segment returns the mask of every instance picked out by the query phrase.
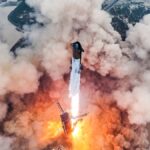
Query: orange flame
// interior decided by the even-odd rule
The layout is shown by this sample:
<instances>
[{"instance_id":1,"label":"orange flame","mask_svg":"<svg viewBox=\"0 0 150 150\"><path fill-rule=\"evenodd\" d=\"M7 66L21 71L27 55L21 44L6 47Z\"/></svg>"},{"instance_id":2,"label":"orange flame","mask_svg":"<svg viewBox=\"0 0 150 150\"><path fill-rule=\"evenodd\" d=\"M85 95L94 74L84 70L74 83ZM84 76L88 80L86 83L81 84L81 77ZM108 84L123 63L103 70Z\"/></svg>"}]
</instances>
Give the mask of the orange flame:
<instances>
[{"instance_id":1,"label":"orange flame","mask_svg":"<svg viewBox=\"0 0 150 150\"><path fill-rule=\"evenodd\" d=\"M40 141L46 142L44 141L50 141L57 138L58 137L63 133L63 131L62 127L61 122L55 121L56 122L52 121L49 121L49 123L48 121L46 125L43 129L43 136L42 136Z\"/></svg>"},{"instance_id":2,"label":"orange flame","mask_svg":"<svg viewBox=\"0 0 150 150\"><path fill-rule=\"evenodd\" d=\"M79 149L86 150L90 150L89 146L88 142L89 144L89 138L87 134L85 132L85 125L86 125L84 121L80 122L82 121L79 121L74 128L73 132L72 133L72 149L75 150Z\"/></svg>"}]
</instances>

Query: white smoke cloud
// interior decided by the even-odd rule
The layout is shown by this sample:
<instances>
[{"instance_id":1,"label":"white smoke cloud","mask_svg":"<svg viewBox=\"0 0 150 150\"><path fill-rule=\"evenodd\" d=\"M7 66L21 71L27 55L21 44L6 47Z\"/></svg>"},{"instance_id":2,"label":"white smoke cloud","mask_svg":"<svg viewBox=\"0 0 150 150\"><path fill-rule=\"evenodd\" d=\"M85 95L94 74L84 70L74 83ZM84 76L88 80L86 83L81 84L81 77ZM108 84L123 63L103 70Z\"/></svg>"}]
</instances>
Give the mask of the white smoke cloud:
<instances>
[{"instance_id":1,"label":"white smoke cloud","mask_svg":"<svg viewBox=\"0 0 150 150\"><path fill-rule=\"evenodd\" d=\"M12 150L11 145L13 142L13 138L8 137L0 136L0 146L1 150Z\"/></svg>"},{"instance_id":2,"label":"white smoke cloud","mask_svg":"<svg viewBox=\"0 0 150 150\"><path fill-rule=\"evenodd\" d=\"M21 34L15 30L15 27L8 21L7 17L10 12L15 8L13 7L3 7L5 8L0 8L0 18L3 18L3 21L0 22L0 53L1 51L0 60L0 95L4 95L9 92L15 92L21 94L33 92L38 88L38 80L40 76L36 68L29 59L29 55L31 55L31 53L28 53L28 55L20 56L20 58L14 58L13 53L9 52L10 49L16 41L20 38Z\"/></svg>"},{"instance_id":3,"label":"white smoke cloud","mask_svg":"<svg viewBox=\"0 0 150 150\"><path fill-rule=\"evenodd\" d=\"M129 118L131 123L141 124L145 124L149 122L150 122L150 100L149 102L150 94L150 81L149 74L150 76L149 63L149 52L150 48L149 39L150 29L149 31L150 25L150 15L146 15L140 22L135 25L135 27L131 27L129 31L128 32L127 42L129 42L132 48L130 50L133 54L132 61L128 61L133 63L129 66L126 66L129 68L134 65L134 69L132 69L132 74L129 70L126 75L128 75L129 79L129 84L131 84L132 88L132 90L128 91L127 90L119 91L115 92L115 97L118 103L118 105L127 110L129 114ZM128 62L123 65L128 65Z\"/></svg>"},{"instance_id":4,"label":"white smoke cloud","mask_svg":"<svg viewBox=\"0 0 150 150\"><path fill-rule=\"evenodd\" d=\"M3 95L9 92L15 92L19 94L21 94L33 92L37 90L38 86L38 80L40 76L40 75L33 64L24 60L15 59L12 53L8 51L10 50L9 49L7 45L3 43L0 43L0 49L1 53L0 58L0 95Z\"/></svg>"},{"instance_id":5,"label":"white smoke cloud","mask_svg":"<svg viewBox=\"0 0 150 150\"><path fill-rule=\"evenodd\" d=\"M149 30L150 22L150 15L147 15L143 18L144 19L139 22L141 23L138 23L128 31L128 36L127 41L128 41L133 45L135 49L134 50L136 51L134 51L139 57L139 58L143 56L140 56L140 53L138 55L138 52L139 48L141 53L141 49L143 50L143 54L145 50L146 54L149 52L150 44L148 38L149 40L150 28Z\"/></svg>"},{"instance_id":6,"label":"white smoke cloud","mask_svg":"<svg viewBox=\"0 0 150 150\"><path fill-rule=\"evenodd\" d=\"M58 43L53 42L55 43L52 43L52 42L46 46L43 50L43 54L42 67L43 65L51 77L55 80L61 78L63 74L68 73L69 71L69 67L68 67L70 62L69 60L69 56L64 44L64 43L59 42L61 43L56 42Z\"/></svg>"},{"instance_id":7,"label":"white smoke cloud","mask_svg":"<svg viewBox=\"0 0 150 150\"><path fill-rule=\"evenodd\" d=\"M150 96L149 91L150 90L145 87L135 87L132 92L124 92L119 91L115 92L115 97L118 103L118 105L124 109L127 109L129 116L130 122L132 123L141 124L145 124L150 121L150 119L149 114L150 116L149 108L150 110L149 102L149 98Z\"/></svg>"}]
</instances>

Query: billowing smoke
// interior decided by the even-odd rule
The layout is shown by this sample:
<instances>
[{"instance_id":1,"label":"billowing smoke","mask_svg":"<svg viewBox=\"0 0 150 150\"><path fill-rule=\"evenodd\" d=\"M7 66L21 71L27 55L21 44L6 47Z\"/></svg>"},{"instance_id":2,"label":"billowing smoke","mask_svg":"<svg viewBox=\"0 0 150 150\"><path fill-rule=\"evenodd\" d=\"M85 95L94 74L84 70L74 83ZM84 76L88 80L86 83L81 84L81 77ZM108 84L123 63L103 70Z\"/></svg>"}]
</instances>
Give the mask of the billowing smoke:
<instances>
[{"instance_id":1,"label":"billowing smoke","mask_svg":"<svg viewBox=\"0 0 150 150\"><path fill-rule=\"evenodd\" d=\"M36 25L24 27L24 37L28 37L28 40L33 44L25 48L20 48L16 50L17 58L9 51L14 35L7 37L7 33L0 31L0 97L1 101L0 106L0 119L1 123L0 138L0 145L3 150L46 150L55 148L60 145L63 145L74 150L80 149L82 144L84 150L110 150L114 149L117 150L128 149L133 150L138 149L149 150L148 133L145 125L150 122L150 104L149 100L150 96L150 76L149 56L150 46L149 41L150 29L150 15L145 16L141 21L134 26L130 26L126 41L122 41L120 35L115 31L111 25L111 16L100 8L103 1L93 0L67 1L69 0L26 0L27 4L35 9L36 20L44 22L44 26L40 27ZM80 41L85 51L82 62L84 67L81 76L81 113L88 113L81 123L83 131L80 139L85 139L85 143L75 143L70 143L62 134L61 125L56 123L59 119L59 111L54 103L59 99L65 109L69 111L68 84L70 69L70 64L72 53L70 42Z\"/></svg>"},{"instance_id":2,"label":"billowing smoke","mask_svg":"<svg viewBox=\"0 0 150 150\"><path fill-rule=\"evenodd\" d=\"M130 121L133 123L141 124L145 124L149 122L150 121L149 112L150 107L149 103L150 91L150 79L149 74L150 76L149 55L149 51L150 45L148 41L148 39L150 31L149 29L150 25L150 15L146 15L142 20L133 27L132 26L128 32L127 44L128 43L129 44L131 56L130 61L130 66L133 66L132 72L130 71L127 72L127 76L129 77L129 82L132 88L128 89L123 89L116 92L115 91L115 96L119 106L123 108L128 110Z\"/></svg>"},{"instance_id":3,"label":"billowing smoke","mask_svg":"<svg viewBox=\"0 0 150 150\"><path fill-rule=\"evenodd\" d=\"M8 46L4 43L0 43L1 47L0 48L1 52L0 61L0 84L1 82L0 89L0 95L3 95L9 92L13 92L21 94L23 94L36 91L38 87L38 82L39 76L40 76L35 67L33 64L24 59L15 59L12 53L10 52L9 51Z\"/></svg>"},{"instance_id":4,"label":"billowing smoke","mask_svg":"<svg viewBox=\"0 0 150 150\"><path fill-rule=\"evenodd\" d=\"M0 136L0 145L2 150L10 150L11 148L11 144L13 143L13 139L6 137L4 137Z\"/></svg>"}]
</instances>

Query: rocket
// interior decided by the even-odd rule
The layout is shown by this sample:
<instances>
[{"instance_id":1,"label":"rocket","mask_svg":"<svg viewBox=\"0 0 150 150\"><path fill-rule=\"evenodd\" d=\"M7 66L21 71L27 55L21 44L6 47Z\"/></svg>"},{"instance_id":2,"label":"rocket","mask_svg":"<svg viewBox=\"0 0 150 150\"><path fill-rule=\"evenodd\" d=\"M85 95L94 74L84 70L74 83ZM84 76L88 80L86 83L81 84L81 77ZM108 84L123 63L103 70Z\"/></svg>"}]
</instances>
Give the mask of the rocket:
<instances>
[{"instance_id":1,"label":"rocket","mask_svg":"<svg viewBox=\"0 0 150 150\"><path fill-rule=\"evenodd\" d=\"M69 113L64 111L59 102L57 102L57 104L61 112L60 116L62 124L63 129L65 134L67 134L71 133L72 129L71 121L70 114Z\"/></svg>"},{"instance_id":2,"label":"rocket","mask_svg":"<svg viewBox=\"0 0 150 150\"><path fill-rule=\"evenodd\" d=\"M84 50L81 45L80 42L77 41L71 44L73 51L73 58L76 59L81 59L82 53L83 51L84 53Z\"/></svg>"},{"instance_id":3,"label":"rocket","mask_svg":"<svg viewBox=\"0 0 150 150\"><path fill-rule=\"evenodd\" d=\"M73 96L77 94L78 92L79 94L80 86L80 74L83 67L82 66L81 62L82 58L82 54L84 51L84 50L81 45L80 42L77 41L71 44L71 45L73 53L72 54L71 70L70 83L69 88L70 96Z\"/></svg>"},{"instance_id":4,"label":"rocket","mask_svg":"<svg viewBox=\"0 0 150 150\"><path fill-rule=\"evenodd\" d=\"M64 131L65 134L69 134L73 131L75 126L78 121L82 121L82 118L86 116L87 116L88 113L83 114L79 116L73 117L71 117L69 113L64 111L62 107L58 101L57 104L57 105L61 112L60 117L62 125L62 127ZM72 127L71 119L75 119L76 121Z\"/></svg>"},{"instance_id":5,"label":"rocket","mask_svg":"<svg viewBox=\"0 0 150 150\"><path fill-rule=\"evenodd\" d=\"M79 96L80 86L80 74L82 67L81 61L82 57L82 52L84 52L84 51L80 43L80 42L77 41L77 42L72 43L71 45L73 52L72 54L71 75L69 88L70 96L72 97L77 96L75 95ZM73 128L71 121L71 119L75 119L83 117L83 115L81 116L76 116L79 115L75 113L71 115L76 115L71 117L69 113L64 111L59 102L57 102L57 104L61 112L60 117L62 124L63 129L65 134L68 134L72 132ZM77 105L74 103L72 103L72 105ZM77 103L78 105L78 100Z\"/></svg>"},{"instance_id":6,"label":"rocket","mask_svg":"<svg viewBox=\"0 0 150 150\"><path fill-rule=\"evenodd\" d=\"M84 50L81 45L80 42L77 41L71 44L73 52L73 59L76 60L80 60L80 69L82 69L82 63L81 65L82 56L82 52L84 52Z\"/></svg>"}]
</instances>

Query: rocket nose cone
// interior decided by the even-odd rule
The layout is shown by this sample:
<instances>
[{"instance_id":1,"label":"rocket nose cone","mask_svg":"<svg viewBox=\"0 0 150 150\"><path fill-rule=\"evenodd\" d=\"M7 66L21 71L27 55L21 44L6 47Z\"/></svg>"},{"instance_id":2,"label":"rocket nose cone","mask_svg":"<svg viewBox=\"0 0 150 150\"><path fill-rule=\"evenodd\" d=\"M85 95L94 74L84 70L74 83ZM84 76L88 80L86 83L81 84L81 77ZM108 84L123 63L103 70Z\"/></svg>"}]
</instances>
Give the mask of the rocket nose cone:
<instances>
[{"instance_id":1,"label":"rocket nose cone","mask_svg":"<svg viewBox=\"0 0 150 150\"><path fill-rule=\"evenodd\" d=\"M81 45L80 42L77 41L77 42L72 43L71 45L73 49L73 50L77 50L83 52L84 52L84 50Z\"/></svg>"}]
</instances>

